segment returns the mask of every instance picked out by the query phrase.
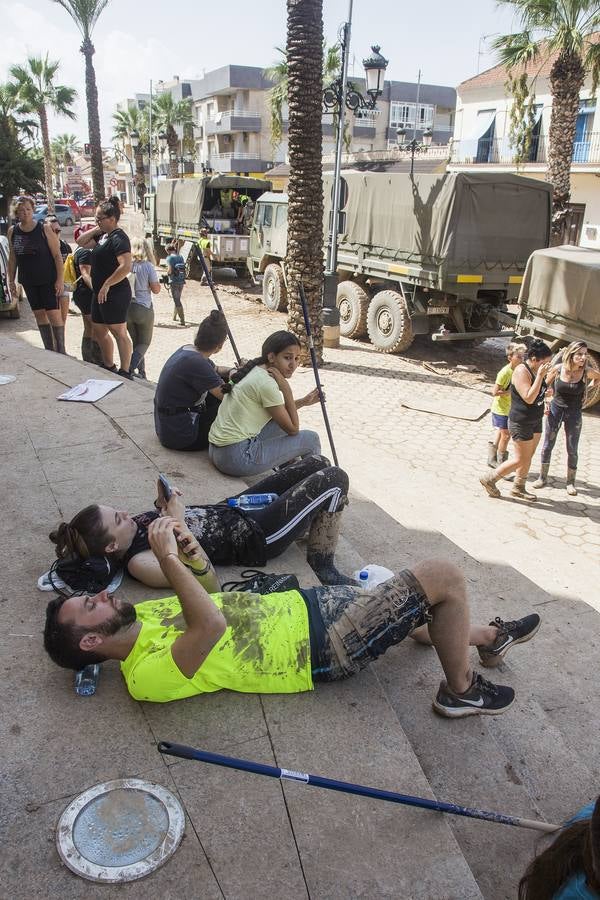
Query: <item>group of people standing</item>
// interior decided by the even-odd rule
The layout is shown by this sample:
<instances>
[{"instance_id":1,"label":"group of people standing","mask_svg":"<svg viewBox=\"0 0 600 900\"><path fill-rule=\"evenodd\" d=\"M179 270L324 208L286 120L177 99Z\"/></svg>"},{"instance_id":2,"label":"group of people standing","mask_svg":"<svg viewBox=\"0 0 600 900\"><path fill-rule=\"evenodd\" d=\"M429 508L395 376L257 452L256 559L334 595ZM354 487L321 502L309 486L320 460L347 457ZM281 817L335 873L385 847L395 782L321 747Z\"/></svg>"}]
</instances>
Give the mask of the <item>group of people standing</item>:
<instances>
[{"instance_id":1,"label":"group of people standing","mask_svg":"<svg viewBox=\"0 0 600 900\"><path fill-rule=\"evenodd\" d=\"M492 421L496 431L495 439L488 444L488 466L494 470L480 477L480 482L490 496L496 498L502 496L497 484L501 479L514 477L511 496L533 502L538 497L527 490L526 483L533 457L544 432L540 476L531 486L538 491L547 485L551 457L560 428L564 427L567 451L567 467L566 490L569 496L578 494L575 484L578 461L578 447L582 426L582 411L588 381L600 380L600 372L588 365L588 348L584 341L575 341L554 357L549 346L537 338L527 345L512 343L507 346L507 365L501 369L496 378L492 408ZM509 460L507 447L512 438L515 458Z\"/></svg>"}]
</instances>

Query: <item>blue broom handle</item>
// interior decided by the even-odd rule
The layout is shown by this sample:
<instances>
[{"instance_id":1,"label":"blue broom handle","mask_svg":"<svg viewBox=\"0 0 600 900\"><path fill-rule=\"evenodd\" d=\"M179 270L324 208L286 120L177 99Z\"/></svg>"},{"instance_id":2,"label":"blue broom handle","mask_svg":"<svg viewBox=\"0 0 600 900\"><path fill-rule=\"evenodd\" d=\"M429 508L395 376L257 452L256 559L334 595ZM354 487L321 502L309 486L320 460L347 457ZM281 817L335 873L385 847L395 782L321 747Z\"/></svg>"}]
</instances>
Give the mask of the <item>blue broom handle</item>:
<instances>
[{"instance_id":1,"label":"blue broom handle","mask_svg":"<svg viewBox=\"0 0 600 900\"><path fill-rule=\"evenodd\" d=\"M527 819L458 805L379 789L344 781L325 778L317 775L290 770L238 758L221 755L161 740L158 744L159 752L184 759L195 760L283 780L289 780L327 789L431 810L461 816L480 819L499 824L528 828L549 833L559 830L559 826L541 821Z\"/></svg>"}]
</instances>

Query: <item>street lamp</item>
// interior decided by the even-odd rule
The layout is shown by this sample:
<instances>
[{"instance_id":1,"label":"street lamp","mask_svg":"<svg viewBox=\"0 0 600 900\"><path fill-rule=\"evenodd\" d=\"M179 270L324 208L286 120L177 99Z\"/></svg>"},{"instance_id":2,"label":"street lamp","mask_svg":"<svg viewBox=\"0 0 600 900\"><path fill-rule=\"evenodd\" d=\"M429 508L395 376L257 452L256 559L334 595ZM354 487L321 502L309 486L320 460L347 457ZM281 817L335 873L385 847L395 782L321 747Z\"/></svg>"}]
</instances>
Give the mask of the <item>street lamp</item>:
<instances>
[{"instance_id":1,"label":"street lamp","mask_svg":"<svg viewBox=\"0 0 600 900\"><path fill-rule=\"evenodd\" d=\"M134 151L138 148L140 141L140 135L136 130L132 130L129 134L130 145Z\"/></svg>"},{"instance_id":2,"label":"street lamp","mask_svg":"<svg viewBox=\"0 0 600 900\"><path fill-rule=\"evenodd\" d=\"M416 137L409 141L406 141L407 131L405 128L401 128L396 131L397 137L397 150L411 153L411 158L410 175L413 176L414 168L414 162L415 154L420 153L426 153L432 142L433 135L431 127L427 129L423 132L421 142L417 141Z\"/></svg>"},{"instance_id":3,"label":"street lamp","mask_svg":"<svg viewBox=\"0 0 600 900\"><path fill-rule=\"evenodd\" d=\"M332 212L323 299L324 312L323 323L333 326L339 325L339 315L336 302L337 286L337 245L339 225L342 150L343 145L345 110L357 113L375 110L378 97L382 94L388 61L382 56L378 45L371 46L372 54L363 61L365 71L366 91L368 98L364 97L352 83L347 81L352 15L353 0L349 0L348 20L342 25L340 37L341 65L339 78L325 88L323 92L323 105L326 112L332 112L337 115L336 149L334 171Z\"/></svg>"},{"instance_id":4,"label":"street lamp","mask_svg":"<svg viewBox=\"0 0 600 900\"><path fill-rule=\"evenodd\" d=\"M168 137L166 132L160 132L158 136L159 150L163 153L167 147L168 143Z\"/></svg>"}]
</instances>

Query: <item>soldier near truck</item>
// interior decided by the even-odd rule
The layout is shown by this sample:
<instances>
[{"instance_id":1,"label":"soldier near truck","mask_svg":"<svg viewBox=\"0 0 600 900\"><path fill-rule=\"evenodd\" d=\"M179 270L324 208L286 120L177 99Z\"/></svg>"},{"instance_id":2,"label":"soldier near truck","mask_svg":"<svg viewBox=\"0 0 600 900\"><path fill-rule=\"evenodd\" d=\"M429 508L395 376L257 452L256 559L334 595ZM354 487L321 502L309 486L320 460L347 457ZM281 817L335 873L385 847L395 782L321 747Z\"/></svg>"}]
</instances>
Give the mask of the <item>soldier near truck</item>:
<instances>
[{"instance_id":1,"label":"soldier near truck","mask_svg":"<svg viewBox=\"0 0 600 900\"><path fill-rule=\"evenodd\" d=\"M480 339L500 334L504 324L515 324L505 305L516 300L529 254L549 244L552 188L544 182L510 174L445 173L437 175L416 175L344 171L338 237L337 302L340 312L340 334L349 337L368 337L379 352L405 351L418 335L432 335L435 340L463 340ZM258 199L251 231L248 267L252 276L263 274L263 302L271 309L286 309L287 194L265 193ZM324 253L330 228L332 177L324 177Z\"/></svg>"}]
</instances>

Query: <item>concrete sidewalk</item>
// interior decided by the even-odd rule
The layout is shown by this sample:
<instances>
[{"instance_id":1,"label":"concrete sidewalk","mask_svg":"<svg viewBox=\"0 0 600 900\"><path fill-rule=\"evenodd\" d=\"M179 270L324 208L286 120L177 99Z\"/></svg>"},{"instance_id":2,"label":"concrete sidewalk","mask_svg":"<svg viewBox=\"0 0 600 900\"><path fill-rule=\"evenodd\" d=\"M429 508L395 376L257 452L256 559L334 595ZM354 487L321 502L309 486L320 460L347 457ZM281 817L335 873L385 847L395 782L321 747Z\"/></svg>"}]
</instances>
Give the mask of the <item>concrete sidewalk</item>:
<instances>
[{"instance_id":1,"label":"concrete sidewalk","mask_svg":"<svg viewBox=\"0 0 600 900\"><path fill-rule=\"evenodd\" d=\"M13 897L41 896L48 873L65 897L78 897L89 888L61 868L52 845L52 828L71 795L100 780L144 773L178 792L188 813L187 838L175 858L147 884L171 897L265 896L459 898L511 899L535 844L532 833L328 794L184 762L165 765L153 746L157 739L168 739L288 767L530 817L559 821L597 794L600 777L594 742L600 722L594 676L600 639L596 586L599 572L591 540L573 545L550 533L529 507L484 497L476 482L477 459L485 453L486 424L458 422L398 408L397 392L412 382L427 387L419 368L395 357L382 357L357 344L329 355L333 363L323 370L338 453L355 492L347 513L338 558L343 571L374 560L396 570L426 556L448 556L464 569L472 593L473 620L511 619L537 609L543 617L543 629L529 646L516 648L492 679L515 685L518 703L503 717L448 722L435 717L429 706L441 675L434 652L406 641L358 679L298 697L244 697L226 694L164 706L134 703L127 697L116 667L105 666L97 696L86 701L74 696L71 677L44 660L39 641L45 601L32 584L51 559L48 526L96 498L137 511L146 508L157 469L168 471L194 500L215 500L239 488L209 467L203 454L175 454L160 448L152 430L150 389L126 383L95 408L54 402L63 386L97 374L97 369L27 347L31 332L1 341L2 372L19 374L18 383L0 388L5 412L1 451L13 511L2 523L10 581L5 590L7 691L10 705L7 769ZM252 356L268 332L284 326L285 318L226 297L228 315L242 354ZM193 334L169 326L169 309L162 305L147 371L155 378L167 354ZM570 510L580 535L595 518L596 451L586 443L586 508ZM268 567L276 571L298 571L303 585L313 577L297 547ZM319 408L302 409L302 424L320 430L327 451ZM211 308L209 298L187 301L196 322ZM133 600L151 597L152 592L127 580L123 591ZM309 389L311 372L298 372L293 385L297 396ZM565 509L546 502L544 516L565 517ZM119 889L135 896L147 887L142 883ZM75 325L70 318L67 332L75 352ZM586 420L583 437L591 437L594 420ZM36 858L41 835L50 839ZM10 324L15 335L25 327Z\"/></svg>"}]
</instances>

